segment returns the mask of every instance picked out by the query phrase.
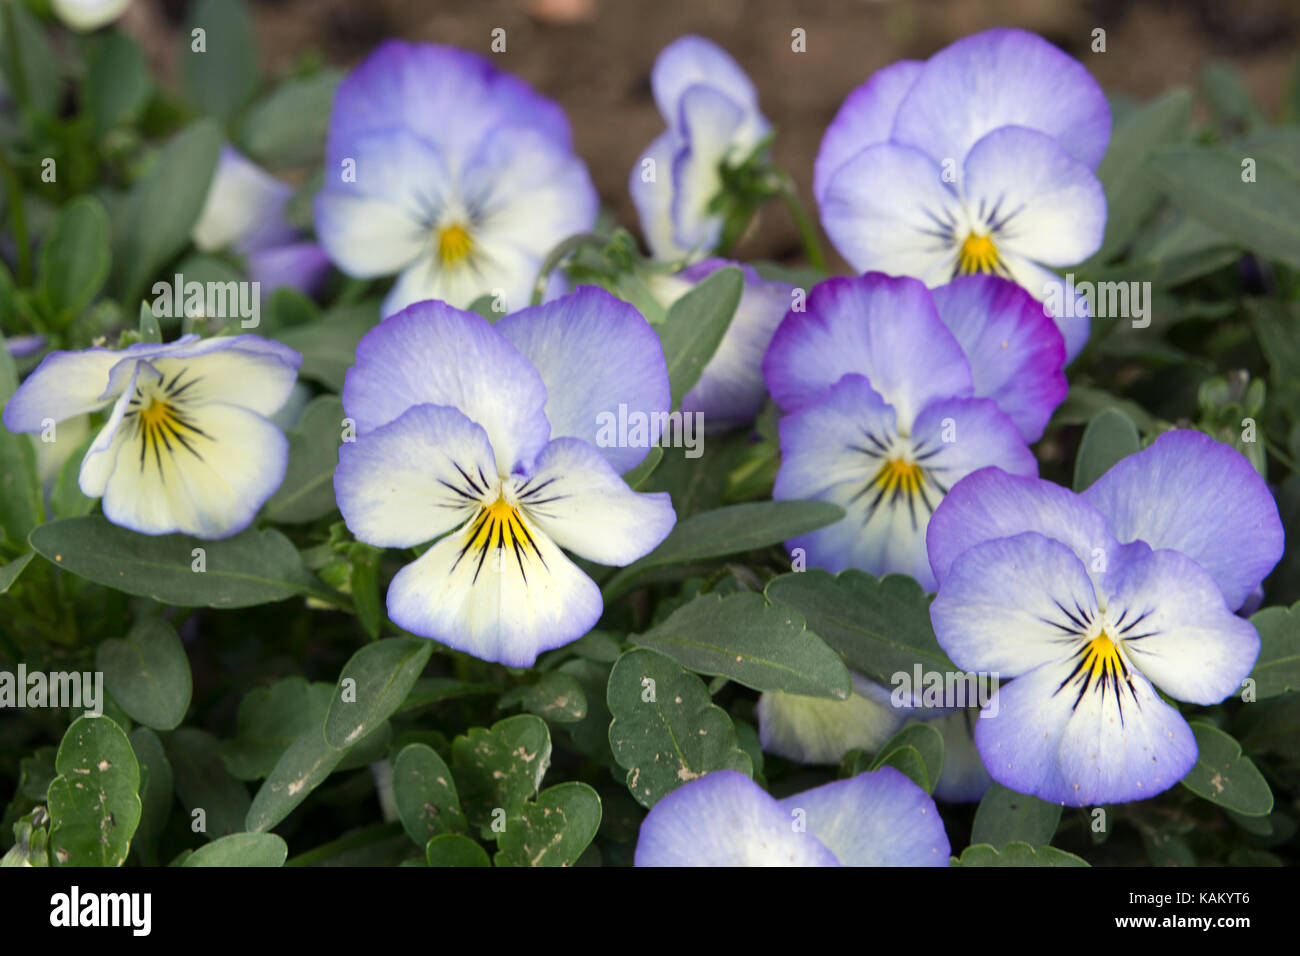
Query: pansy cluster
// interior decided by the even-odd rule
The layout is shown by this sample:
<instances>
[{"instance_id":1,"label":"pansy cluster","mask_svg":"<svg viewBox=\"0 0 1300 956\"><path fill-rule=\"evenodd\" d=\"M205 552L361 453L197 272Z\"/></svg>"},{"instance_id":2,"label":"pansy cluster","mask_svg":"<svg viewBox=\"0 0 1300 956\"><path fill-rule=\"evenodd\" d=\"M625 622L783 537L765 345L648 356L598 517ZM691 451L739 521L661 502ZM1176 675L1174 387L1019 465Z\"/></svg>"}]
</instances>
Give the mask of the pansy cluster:
<instances>
[{"instance_id":1,"label":"pansy cluster","mask_svg":"<svg viewBox=\"0 0 1300 956\"><path fill-rule=\"evenodd\" d=\"M658 53L649 83L665 129L636 159L628 184L649 255L598 220L598 198L561 106L479 54L437 45L387 41L344 77L333 96L311 217L291 213L294 175L213 133L213 176L183 235L204 256L270 290L295 289L262 332L201 337L144 312L138 334L107 306L118 348L80 325L93 294L61 316L47 288L20 303L58 318L8 339L0 358L29 370L3 406L3 426L15 435L64 428L57 461L33 460L35 513L54 496L63 458L75 453L76 487L108 524L147 536L270 539L293 564L271 599L354 612L371 638L448 651L457 695L496 694L495 703L566 723L604 784L616 765L646 813L624 855L638 866L948 866L952 849L939 804L979 801L994 784L1056 804L1087 808L1150 798L1186 779L1199 759L1189 708L1216 706L1238 692L1260 660L1261 636L1248 616L1284 551L1284 527L1268 481L1240 452L1205 432L1150 419L1094 481L1068 488L1039 476L1059 474L1061 421L1069 367L1090 339L1088 306L1059 274L1101 248L1108 202L1096 172L1111 139L1111 107L1084 65L1032 33L997 28L876 72L848 95L822 138L811 181L823 228L853 275L736 262L735 217L786 187L768 148L774 133L748 75L712 40L683 36ZM885 687L882 674L783 604L771 583L812 568L826 589L913 579L884 597L920 621L926 660L994 679L989 701L935 704ZM468 797L511 804L510 827L546 827L551 740L516 740L499 723L446 746ZM381 805L395 804L408 832L472 842L441 756L421 741L423 817L393 797L393 769L376 760ZM716 480L665 449L673 416L692 415L743 464ZM634 720L612 674L637 644L677 670L637 684ZM53 9L75 30L94 30L123 13L125 0L54 0ZM830 620L830 627L863 628L896 661L920 646L882 620ZM892 762L885 744L920 724L943 751L939 772L917 748ZM298 480L324 507L275 513L275 495ZM14 536L0 513L0 549L31 545L1 595L39 549L31 527ZM333 707L304 739L335 751ZM604 424L634 414L648 427L611 442ZM700 294L725 269L732 275L726 308ZM545 848L521 839L534 860L571 849L549 831ZM751 598L743 636L719 609ZM311 485L293 465L322 458L329 460ZM718 703L750 692L735 723ZM232 768L271 781L279 765ZM497 862L519 850L501 839Z\"/></svg>"}]
</instances>

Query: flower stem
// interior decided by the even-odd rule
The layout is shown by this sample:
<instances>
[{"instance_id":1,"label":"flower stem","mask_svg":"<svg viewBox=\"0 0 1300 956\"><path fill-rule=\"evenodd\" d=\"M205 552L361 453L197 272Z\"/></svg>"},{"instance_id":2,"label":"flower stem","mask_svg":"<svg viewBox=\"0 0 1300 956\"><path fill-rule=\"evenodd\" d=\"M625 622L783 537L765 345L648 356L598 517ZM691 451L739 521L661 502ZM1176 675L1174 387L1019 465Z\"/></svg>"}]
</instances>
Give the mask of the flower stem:
<instances>
[{"instance_id":1,"label":"flower stem","mask_svg":"<svg viewBox=\"0 0 1300 956\"><path fill-rule=\"evenodd\" d=\"M816 229L806 208L799 196L795 186L788 176L783 176L780 195L796 224L804 248L811 266L823 274L827 272L827 263L816 233Z\"/></svg>"}]
</instances>

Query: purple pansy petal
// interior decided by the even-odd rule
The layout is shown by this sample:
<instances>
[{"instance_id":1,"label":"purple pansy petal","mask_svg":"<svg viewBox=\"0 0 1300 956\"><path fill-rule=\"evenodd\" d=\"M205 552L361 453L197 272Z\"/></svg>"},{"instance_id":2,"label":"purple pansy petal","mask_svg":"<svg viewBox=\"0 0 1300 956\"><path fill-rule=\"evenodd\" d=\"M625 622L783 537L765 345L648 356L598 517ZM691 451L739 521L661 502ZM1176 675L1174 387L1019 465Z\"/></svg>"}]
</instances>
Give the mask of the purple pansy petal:
<instances>
[{"instance_id":1,"label":"purple pansy petal","mask_svg":"<svg viewBox=\"0 0 1300 956\"><path fill-rule=\"evenodd\" d=\"M341 444L333 482L339 508L348 527L358 539L375 546L409 548L459 527L472 516L479 502L460 493L465 473L482 481L497 475L497 466L486 432L454 407L419 404L355 442Z\"/></svg>"},{"instance_id":2,"label":"purple pansy petal","mask_svg":"<svg viewBox=\"0 0 1300 956\"><path fill-rule=\"evenodd\" d=\"M636 867L687 866L838 866L836 856L809 833L798 830L793 815L786 813L776 801L749 778L735 771L723 770L709 773L680 787L660 799L642 821L635 854Z\"/></svg>"},{"instance_id":3,"label":"purple pansy petal","mask_svg":"<svg viewBox=\"0 0 1300 956\"><path fill-rule=\"evenodd\" d=\"M94 348L81 351L56 351L49 353L9 399L3 411L3 424L11 432L39 432L45 419L58 421L102 408L116 398L117 392L106 392L110 371L124 359L124 353L102 348Z\"/></svg>"},{"instance_id":4,"label":"purple pansy petal","mask_svg":"<svg viewBox=\"0 0 1300 956\"><path fill-rule=\"evenodd\" d=\"M514 490L533 522L558 545L588 560L607 565L627 565L651 551L669 534L675 522L675 513L668 493L645 494L634 492L592 445L576 438L560 438L551 441L537 458L535 470Z\"/></svg>"},{"instance_id":5,"label":"purple pansy petal","mask_svg":"<svg viewBox=\"0 0 1300 956\"><path fill-rule=\"evenodd\" d=\"M502 71L480 54L441 45L415 45L393 40L380 46L344 80L337 91L332 109L326 163L335 170L342 159L351 155L352 143L360 136L378 129L406 126L440 148L457 164L492 130L504 126L525 126L539 129L564 148L571 147L571 131L566 117L558 104L534 91L520 79Z\"/></svg>"},{"instance_id":6,"label":"purple pansy petal","mask_svg":"<svg viewBox=\"0 0 1300 956\"><path fill-rule=\"evenodd\" d=\"M969 396L972 390L970 369L959 345L940 320L928 291L917 280L874 273L857 278L833 278L818 284L810 291L804 312L789 312L778 328L762 364L770 393L787 412L814 401L846 373L864 374L876 391L897 410L900 428L908 429L921 409L936 398Z\"/></svg>"},{"instance_id":7,"label":"purple pansy petal","mask_svg":"<svg viewBox=\"0 0 1300 956\"><path fill-rule=\"evenodd\" d=\"M251 280L260 282L264 293L269 293L279 288L288 287L308 295L313 294L329 274L331 263L321 246L313 242L305 241L261 248L247 254L248 273Z\"/></svg>"},{"instance_id":8,"label":"purple pansy petal","mask_svg":"<svg viewBox=\"0 0 1300 956\"><path fill-rule=\"evenodd\" d=\"M689 267L678 275L696 283L719 269L732 265L740 265L745 274L745 284L741 299L727 332L695 385L682 399L683 413L701 413L707 429L723 429L746 424L757 417L768 395L761 368L763 357L779 324L790 306L793 286L784 282L764 280L750 267L720 259L711 259Z\"/></svg>"},{"instance_id":9,"label":"purple pansy petal","mask_svg":"<svg viewBox=\"0 0 1300 956\"><path fill-rule=\"evenodd\" d=\"M629 175L629 193L637 210L642 232L652 256L658 259L672 259L684 257L688 250L677 246L672 215L673 188L672 175L674 148L674 138L671 131L665 131L650 144L637 160Z\"/></svg>"},{"instance_id":10,"label":"purple pansy petal","mask_svg":"<svg viewBox=\"0 0 1300 956\"><path fill-rule=\"evenodd\" d=\"M1077 291L1073 282L1013 252L1005 252L1003 260L1013 280L1035 298L1040 300L1043 314L1053 320L1064 339L1067 365L1076 358L1088 341L1091 329L1090 308L1087 299Z\"/></svg>"},{"instance_id":11,"label":"purple pansy petal","mask_svg":"<svg viewBox=\"0 0 1300 956\"><path fill-rule=\"evenodd\" d=\"M45 335L37 334L29 334L4 337L5 348L11 357L15 359L26 358L39 352L46 346L48 340Z\"/></svg>"},{"instance_id":12,"label":"purple pansy petal","mask_svg":"<svg viewBox=\"0 0 1300 956\"><path fill-rule=\"evenodd\" d=\"M665 359L657 335L634 307L593 286L581 286L578 290L551 303L522 310L500 320L493 329L516 347L539 372L547 392L545 411L554 437L573 436L596 446L599 452L621 474L640 463L658 438L659 414L670 410L671 398ZM646 416L651 424L644 443L630 448L602 441L609 420L619 422L622 408L625 413Z\"/></svg>"},{"instance_id":13,"label":"purple pansy petal","mask_svg":"<svg viewBox=\"0 0 1300 956\"><path fill-rule=\"evenodd\" d=\"M1099 574L1117 557L1120 546L1108 528L1105 517L1077 495L1053 483L1035 478L1011 475L999 468L984 468L955 483L930 520L927 541L931 567L942 586L956 557L984 541L1034 531L1068 545L1086 566Z\"/></svg>"},{"instance_id":14,"label":"purple pansy petal","mask_svg":"<svg viewBox=\"0 0 1300 956\"><path fill-rule=\"evenodd\" d=\"M1047 663L1064 659L1069 650L1062 641L1077 620L1086 623L1100 614L1093 586L1084 566L1066 545L1033 531L983 542L958 557L929 610L939 644L958 667L971 671L995 672L1004 677L1015 677Z\"/></svg>"},{"instance_id":15,"label":"purple pansy petal","mask_svg":"<svg viewBox=\"0 0 1300 956\"><path fill-rule=\"evenodd\" d=\"M1237 609L1283 556L1284 534L1276 503L1266 484L1246 459L1233 449L1197 431L1178 430L1162 434L1150 448L1122 460L1084 492L1082 497L1106 517L1119 541L1142 540L1155 549L1174 549L1188 556L1207 570L1223 592L1228 608Z\"/></svg>"},{"instance_id":16,"label":"purple pansy petal","mask_svg":"<svg viewBox=\"0 0 1300 956\"><path fill-rule=\"evenodd\" d=\"M1173 786L1192 768L1198 756L1194 736L1178 712L1163 701L1139 672L1123 685L1123 721L1115 694L1084 693L1081 698L1069 679L1075 662L1068 659L1040 667L1000 687L994 701L975 724L975 742L993 779L1014 790L1068 806L1085 806L1145 799Z\"/></svg>"},{"instance_id":17,"label":"purple pansy petal","mask_svg":"<svg viewBox=\"0 0 1300 956\"><path fill-rule=\"evenodd\" d=\"M317 233L322 246L342 271L354 277L370 277L389 274L411 263L433 240L429 214L442 207L454 190L451 174L439 150L403 128L367 134L353 143L356 181L330 181L316 197L314 207Z\"/></svg>"},{"instance_id":18,"label":"purple pansy petal","mask_svg":"<svg viewBox=\"0 0 1300 956\"><path fill-rule=\"evenodd\" d=\"M722 190L721 164L730 157L745 118L744 112L734 101L718 90L707 86L693 86L686 91L680 103L680 125L683 130L683 144L674 155L672 167L673 194L671 204L675 241L679 247L687 250L712 249L717 245L722 226L721 216L708 210L712 201Z\"/></svg>"},{"instance_id":19,"label":"purple pansy petal","mask_svg":"<svg viewBox=\"0 0 1300 956\"><path fill-rule=\"evenodd\" d=\"M917 460L932 475L943 493L972 472L994 465L1013 475L1037 477L1037 461L1009 417L990 399L943 399L928 405L913 425L912 442Z\"/></svg>"},{"instance_id":20,"label":"purple pansy petal","mask_svg":"<svg viewBox=\"0 0 1300 956\"><path fill-rule=\"evenodd\" d=\"M1065 343L1054 322L1044 314L1041 305L1019 286L993 275L962 276L932 292L938 315L959 342L970 364L976 397L992 398L1017 426L1027 442L1039 439L1053 411L1063 400L1069 387L1062 369L1065 357Z\"/></svg>"},{"instance_id":21,"label":"purple pansy petal","mask_svg":"<svg viewBox=\"0 0 1300 956\"><path fill-rule=\"evenodd\" d=\"M1057 139L1066 151L1094 170L1105 153L1111 130L1110 108L1099 85L1082 64L1036 35L1015 29L993 29L960 39L930 58L899 106L892 139L922 149L939 162L951 157L959 163L973 145L991 130L1011 124L1039 130Z\"/></svg>"},{"instance_id":22,"label":"purple pansy petal","mask_svg":"<svg viewBox=\"0 0 1300 956\"><path fill-rule=\"evenodd\" d=\"M1252 624L1229 611L1215 582L1199 564L1175 550L1157 550L1122 565L1105 581L1110 593L1106 609L1113 637L1121 639L1129 661L1159 688L1178 700L1207 705L1215 704L1237 691L1254 666L1260 646L1260 636Z\"/></svg>"},{"instance_id":23,"label":"purple pansy petal","mask_svg":"<svg viewBox=\"0 0 1300 956\"><path fill-rule=\"evenodd\" d=\"M260 233L270 233L286 238L292 235L292 230L283 219L284 208L292 194L292 188L265 171L227 144L220 151L218 164L208 191L203 208L192 229L192 236L197 248L206 251L214 251L242 243Z\"/></svg>"},{"instance_id":24,"label":"purple pansy petal","mask_svg":"<svg viewBox=\"0 0 1300 956\"><path fill-rule=\"evenodd\" d=\"M692 87L712 87L732 101L741 112L757 114L757 94L749 78L732 57L716 44L700 36L686 35L672 42L658 54L651 75L652 89L660 114L681 135L679 106Z\"/></svg>"},{"instance_id":25,"label":"purple pansy petal","mask_svg":"<svg viewBox=\"0 0 1300 956\"><path fill-rule=\"evenodd\" d=\"M1088 167L1064 151L1054 139L1036 130L1010 126L994 130L975 143L965 161L962 189L968 209L997 210L992 236L999 252L1009 252L1048 266L1070 266L1085 260L1101 247L1107 215L1106 197L1100 182ZM1042 290L1031 290L1039 298Z\"/></svg>"},{"instance_id":26,"label":"purple pansy petal","mask_svg":"<svg viewBox=\"0 0 1300 956\"><path fill-rule=\"evenodd\" d=\"M780 808L792 816L801 810L809 833L833 852L843 866L948 866L951 848L934 801L922 788L893 767L883 767L878 770L822 785L779 801Z\"/></svg>"},{"instance_id":27,"label":"purple pansy petal","mask_svg":"<svg viewBox=\"0 0 1300 956\"><path fill-rule=\"evenodd\" d=\"M835 249L859 272L874 271L919 278L928 286L940 285L953 275L958 248L945 240L943 231L950 223L965 223L966 216L956 191L944 181L942 168L920 150L895 143L880 143L857 152L829 176L820 200L822 224Z\"/></svg>"},{"instance_id":28,"label":"purple pansy petal","mask_svg":"<svg viewBox=\"0 0 1300 956\"><path fill-rule=\"evenodd\" d=\"M487 432L500 471L507 472L536 455L549 439L549 427L543 409L547 399L544 383L532 364L481 316L450 307L441 301L420 302L381 322L361 339L356 350L356 362L347 372L342 396L346 413L356 422L359 436L394 419L411 406L421 404L447 405L457 408Z\"/></svg>"},{"instance_id":29,"label":"purple pansy petal","mask_svg":"<svg viewBox=\"0 0 1300 956\"><path fill-rule=\"evenodd\" d=\"M900 103L919 75L923 66L922 61L902 60L876 71L866 82L851 92L840 107L824 135L815 161L813 193L820 205L831 176L851 157L866 147L889 140Z\"/></svg>"}]
</instances>

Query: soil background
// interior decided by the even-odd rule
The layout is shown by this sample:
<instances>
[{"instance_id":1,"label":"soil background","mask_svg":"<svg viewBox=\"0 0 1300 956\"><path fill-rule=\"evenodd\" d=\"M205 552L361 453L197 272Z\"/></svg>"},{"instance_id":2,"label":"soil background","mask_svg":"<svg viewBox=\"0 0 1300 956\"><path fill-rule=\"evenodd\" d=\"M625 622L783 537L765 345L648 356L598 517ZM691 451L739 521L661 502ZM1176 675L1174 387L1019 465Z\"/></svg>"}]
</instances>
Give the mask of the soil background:
<instances>
[{"instance_id":1,"label":"soil background","mask_svg":"<svg viewBox=\"0 0 1300 956\"><path fill-rule=\"evenodd\" d=\"M1290 69L1300 48L1300 0L896 0L252 0L263 62L272 77L313 53L341 66L351 66L387 37L451 44L485 53L564 105L575 130L576 147L587 162L603 201L631 228L637 223L625 188L629 170L663 125L651 97L649 75L655 56L670 41L686 32L706 35L727 49L756 82L762 109L777 129L775 157L795 178L810 205L811 170L821 136L845 96L878 68L902 58L924 58L960 36L995 26L1017 26L1041 34L1082 61L1109 92L1145 99L1176 85L1195 87L1204 64L1216 58L1235 63L1271 116L1281 107ZM165 75L171 72L186 4L183 0L136 0L122 26L141 40ZM746 258L797 258L800 250L794 225L779 204L768 204L762 223L737 253ZM507 51L490 53L493 29L506 29ZM806 53L792 52L791 33L798 26L806 31ZM1106 30L1106 53L1091 52L1092 31Z\"/></svg>"}]
</instances>

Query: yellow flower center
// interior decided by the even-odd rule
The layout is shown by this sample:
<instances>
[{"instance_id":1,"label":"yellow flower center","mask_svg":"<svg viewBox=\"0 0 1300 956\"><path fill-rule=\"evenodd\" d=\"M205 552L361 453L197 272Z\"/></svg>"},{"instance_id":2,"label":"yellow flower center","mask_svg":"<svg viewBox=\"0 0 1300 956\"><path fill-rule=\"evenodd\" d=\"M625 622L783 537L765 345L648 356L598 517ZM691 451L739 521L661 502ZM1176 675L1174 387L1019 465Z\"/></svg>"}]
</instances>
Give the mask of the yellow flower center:
<instances>
[{"instance_id":1,"label":"yellow flower center","mask_svg":"<svg viewBox=\"0 0 1300 956\"><path fill-rule=\"evenodd\" d=\"M454 265L468 257L473 249L473 244L470 234L464 226L456 223L440 229L437 234L437 256L442 265L447 266Z\"/></svg>"},{"instance_id":2,"label":"yellow flower center","mask_svg":"<svg viewBox=\"0 0 1300 956\"><path fill-rule=\"evenodd\" d=\"M875 477L875 483L887 494L897 489L910 497L918 493L924 481L921 465L901 459L888 460L880 469Z\"/></svg>"},{"instance_id":3,"label":"yellow flower center","mask_svg":"<svg viewBox=\"0 0 1300 956\"><path fill-rule=\"evenodd\" d=\"M957 260L957 270L959 274L997 273L1003 271L998 251L990 235L977 235L972 233L967 236L959 250Z\"/></svg>"},{"instance_id":4,"label":"yellow flower center","mask_svg":"<svg viewBox=\"0 0 1300 956\"><path fill-rule=\"evenodd\" d=\"M148 406L140 410L140 416L146 430L151 430L170 422L174 418L170 405L153 397Z\"/></svg>"},{"instance_id":5,"label":"yellow flower center","mask_svg":"<svg viewBox=\"0 0 1300 956\"><path fill-rule=\"evenodd\" d=\"M1117 673L1126 676L1127 670L1124 664L1118 647L1103 630L1099 635L1090 641L1084 651L1084 667L1089 669L1092 678L1105 677Z\"/></svg>"}]
</instances>

